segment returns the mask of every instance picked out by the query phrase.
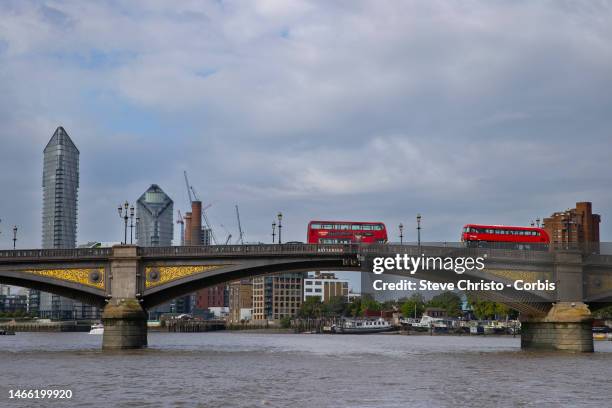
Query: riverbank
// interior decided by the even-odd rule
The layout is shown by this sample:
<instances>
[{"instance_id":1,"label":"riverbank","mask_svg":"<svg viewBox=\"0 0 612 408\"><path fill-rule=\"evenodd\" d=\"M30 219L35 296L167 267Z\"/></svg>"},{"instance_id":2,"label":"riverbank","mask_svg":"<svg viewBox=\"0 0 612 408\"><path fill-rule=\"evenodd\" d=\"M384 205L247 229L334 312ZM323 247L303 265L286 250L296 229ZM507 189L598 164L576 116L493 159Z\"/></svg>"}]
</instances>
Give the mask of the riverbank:
<instances>
[{"instance_id":1,"label":"riverbank","mask_svg":"<svg viewBox=\"0 0 612 408\"><path fill-rule=\"evenodd\" d=\"M47 321L43 322L35 321L27 321L19 322L12 321L10 322L6 322L0 323L0 330L3 330L15 332L89 332L91 327L94 322L90 321Z\"/></svg>"}]
</instances>

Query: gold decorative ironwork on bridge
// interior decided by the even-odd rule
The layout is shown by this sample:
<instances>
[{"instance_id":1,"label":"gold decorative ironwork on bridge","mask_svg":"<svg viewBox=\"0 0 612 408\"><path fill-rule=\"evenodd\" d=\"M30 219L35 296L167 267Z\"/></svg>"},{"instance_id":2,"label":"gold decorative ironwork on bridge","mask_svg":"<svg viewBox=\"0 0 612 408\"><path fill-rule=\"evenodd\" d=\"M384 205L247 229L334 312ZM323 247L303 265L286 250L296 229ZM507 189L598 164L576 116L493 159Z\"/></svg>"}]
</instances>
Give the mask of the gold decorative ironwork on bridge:
<instances>
[{"instance_id":1,"label":"gold decorative ironwork on bridge","mask_svg":"<svg viewBox=\"0 0 612 408\"><path fill-rule=\"evenodd\" d=\"M515 270L509 269L494 269L486 269L486 273L493 276L503 278L512 281L521 280L525 282L535 283L539 280L541 281L548 280L553 281L553 276L552 272L536 271Z\"/></svg>"},{"instance_id":2,"label":"gold decorative ironwork on bridge","mask_svg":"<svg viewBox=\"0 0 612 408\"><path fill-rule=\"evenodd\" d=\"M103 290L105 289L105 277L104 268L100 267L98 268L74 268L52 269L35 269L22 271L25 273L36 275L68 282L75 283Z\"/></svg>"},{"instance_id":3,"label":"gold decorative ironwork on bridge","mask_svg":"<svg viewBox=\"0 0 612 408\"><path fill-rule=\"evenodd\" d=\"M145 287L150 288L154 287L189 276L231 266L231 264L218 264L216 265L179 266L149 266L145 267L145 277L146 275Z\"/></svg>"}]
</instances>

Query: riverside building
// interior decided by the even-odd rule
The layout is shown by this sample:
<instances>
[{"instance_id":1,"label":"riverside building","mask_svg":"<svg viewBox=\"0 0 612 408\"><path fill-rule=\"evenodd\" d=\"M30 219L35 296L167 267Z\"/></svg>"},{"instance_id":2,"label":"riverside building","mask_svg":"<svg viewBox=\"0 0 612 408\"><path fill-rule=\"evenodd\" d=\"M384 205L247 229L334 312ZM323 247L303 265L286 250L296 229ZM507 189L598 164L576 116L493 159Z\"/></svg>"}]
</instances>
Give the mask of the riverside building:
<instances>
[{"instance_id":1,"label":"riverside building","mask_svg":"<svg viewBox=\"0 0 612 408\"><path fill-rule=\"evenodd\" d=\"M274 275L260 276L253 278L253 312L252 317L253 323L262 322L279 322L281 319L295 316L302 304L303 290L303 273L283 273Z\"/></svg>"},{"instance_id":2,"label":"riverside building","mask_svg":"<svg viewBox=\"0 0 612 408\"><path fill-rule=\"evenodd\" d=\"M348 280L340 279L337 278L334 273L324 273L317 271L308 275L304 280L304 300L310 297L319 297L322 302L328 302L331 298L340 296L347 300L349 292L349 284Z\"/></svg>"}]
</instances>

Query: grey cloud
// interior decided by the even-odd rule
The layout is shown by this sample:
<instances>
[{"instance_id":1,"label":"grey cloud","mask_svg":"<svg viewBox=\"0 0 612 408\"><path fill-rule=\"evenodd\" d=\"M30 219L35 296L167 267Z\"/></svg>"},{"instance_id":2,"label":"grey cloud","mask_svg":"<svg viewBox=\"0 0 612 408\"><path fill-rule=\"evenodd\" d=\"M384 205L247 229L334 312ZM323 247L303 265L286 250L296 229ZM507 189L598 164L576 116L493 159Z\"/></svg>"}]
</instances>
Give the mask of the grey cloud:
<instances>
[{"instance_id":1,"label":"grey cloud","mask_svg":"<svg viewBox=\"0 0 612 408\"><path fill-rule=\"evenodd\" d=\"M608 217L612 213L610 148L612 125L612 69L612 10L606 2L342 2L268 1L247 2L11 2L0 5L0 120L4 123L0 131L0 218L23 225L23 245L39 246L42 149L56 126L63 124L81 149L81 188L79 240L112 240L121 233L114 206L125 199L135 200L151 183L157 183L174 198L177 207L187 207L182 172L186 168L204 201L216 203L209 209L213 223L234 229L233 203L240 203L249 240L269 240L270 223L278 210L285 212L287 238L304 239L306 222L311 218L378 219L393 227L401 221L409 225L417 212L423 212L428 240L455 240L463 222L525 223L583 200L592 200L596 211L603 213L602 238L612 239ZM6 225L2 226L0 246L7 246Z\"/></svg>"}]
</instances>

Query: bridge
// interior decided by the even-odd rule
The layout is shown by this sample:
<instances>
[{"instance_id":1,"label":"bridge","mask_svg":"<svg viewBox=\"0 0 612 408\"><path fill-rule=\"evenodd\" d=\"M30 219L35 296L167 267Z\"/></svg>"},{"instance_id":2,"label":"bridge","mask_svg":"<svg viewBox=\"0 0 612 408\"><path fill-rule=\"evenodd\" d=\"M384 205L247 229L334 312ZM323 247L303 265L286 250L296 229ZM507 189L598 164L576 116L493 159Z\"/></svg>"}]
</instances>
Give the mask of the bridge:
<instances>
[{"instance_id":1,"label":"bridge","mask_svg":"<svg viewBox=\"0 0 612 408\"><path fill-rule=\"evenodd\" d=\"M438 282L457 282L462 279L504 282L504 290L480 292L488 299L503 303L521 312L522 330L521 345L523 349L541 348L588 352L594 350L591 330L592 310L612 302L612 256L585 253L571 250L543 251L528 251L479 248L404 245L262 244L254 245L177 246L173 247L142 247L123 245L107 248L81 249L41 249L0 251L0 283L47 291L103 308L102 318L104 326L103 349L124 349L145 347L147 343L146 309L206 287L242 278L282 272L300 272L320 270L372 272L373 258L401 255L453 258L468 257L486 257L485 269L468 271L461 275L445 269L419 270L414 276L404 271L394 271L393 274ZM518 279L527 282L547 281L556 283L556 290L517 290L511 284Z\"/></svg>"}]
</instances>

